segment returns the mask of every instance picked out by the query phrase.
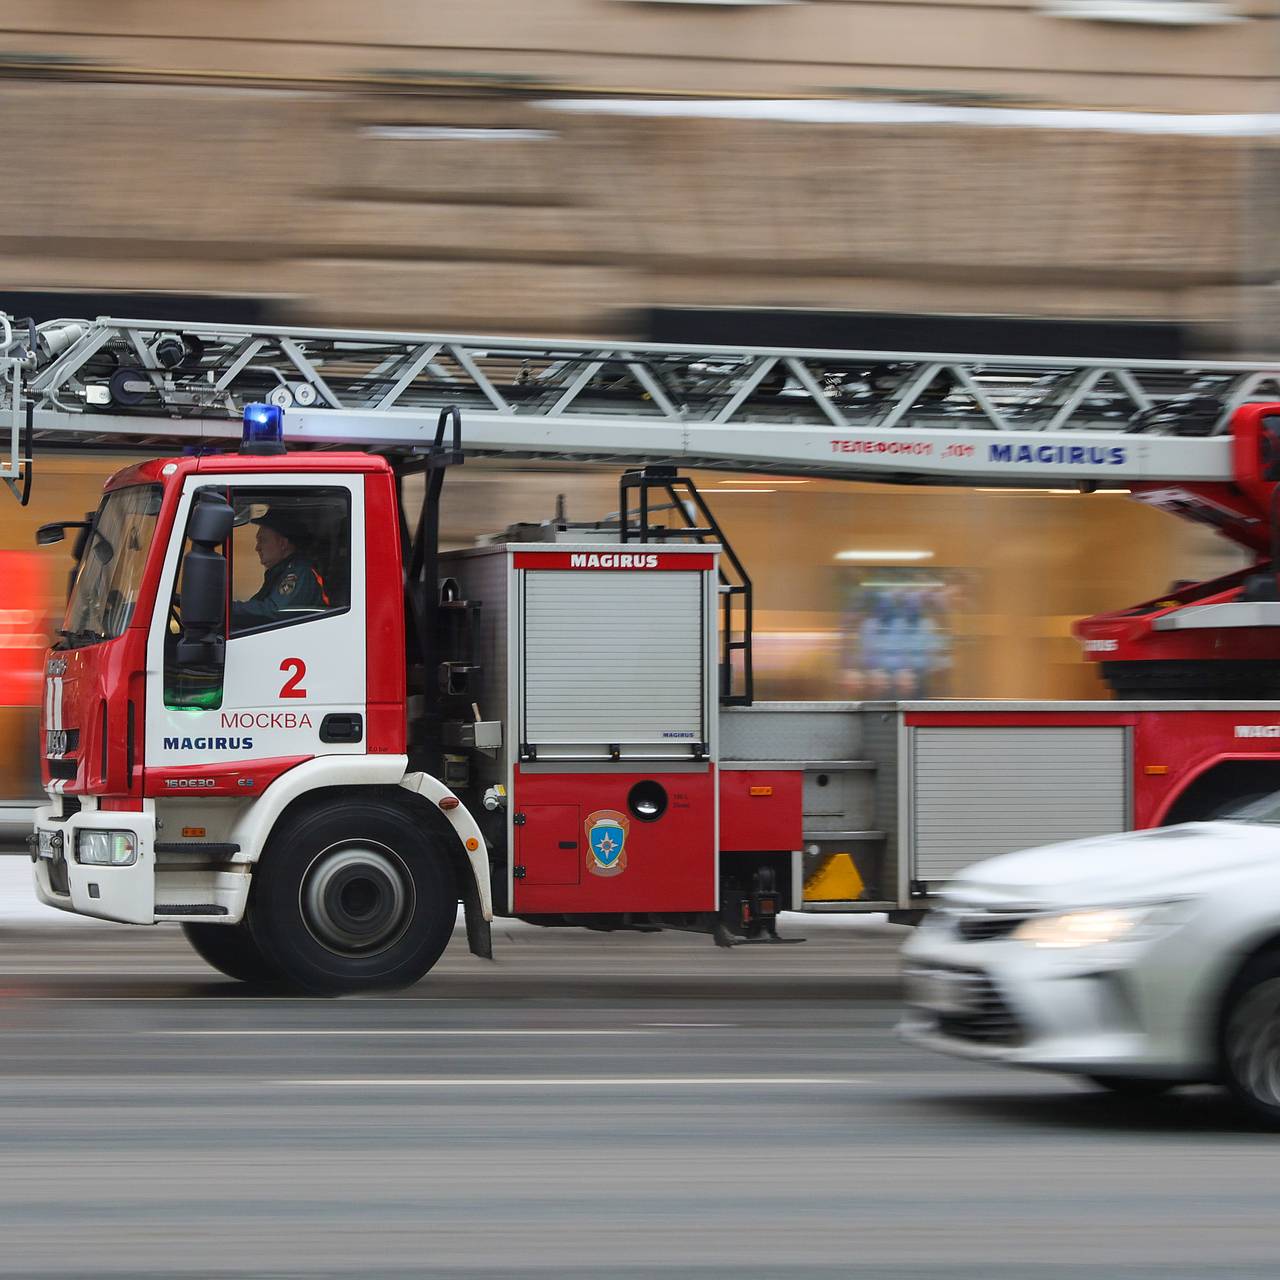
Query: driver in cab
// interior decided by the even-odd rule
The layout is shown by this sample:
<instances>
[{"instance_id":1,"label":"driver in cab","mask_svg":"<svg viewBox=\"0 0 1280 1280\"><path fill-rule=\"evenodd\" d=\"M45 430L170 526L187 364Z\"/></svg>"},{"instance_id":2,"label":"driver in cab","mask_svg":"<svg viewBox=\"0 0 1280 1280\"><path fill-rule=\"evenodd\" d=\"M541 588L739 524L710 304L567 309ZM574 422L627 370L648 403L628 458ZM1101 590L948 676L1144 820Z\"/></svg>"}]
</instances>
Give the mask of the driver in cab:
<instances>
[{"instance_id":1,"label":"driver in cab","mask_svg":"<svg viewBox=\"0 0 1280 1280\"><path fill-rule=\"evenodd\" d=\"M263 515L251 520L258 528L254 547L265 572L262 586L246 601L232 601L231 618L233 631L270 625L300 611L319 611L328 607L330 602L322 576L305 550L310 536L301 521L287 510L269 508Z\"/></svg>"}]
</instances>

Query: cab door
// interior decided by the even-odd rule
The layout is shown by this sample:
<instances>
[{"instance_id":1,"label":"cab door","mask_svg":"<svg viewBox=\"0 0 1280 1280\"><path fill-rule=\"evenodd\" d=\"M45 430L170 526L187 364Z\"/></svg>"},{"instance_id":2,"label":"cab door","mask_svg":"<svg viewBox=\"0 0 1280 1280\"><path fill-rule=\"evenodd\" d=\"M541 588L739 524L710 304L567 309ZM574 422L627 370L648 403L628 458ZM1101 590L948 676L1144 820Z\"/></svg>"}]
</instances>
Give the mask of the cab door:
<instances>
[{"instance_id":1,"label":"cab door","mask_svg":"<svg viewBox=\"0 0 1280 1280\"><path fill-rule=\"evenodd\" d=\"M220 551L228 561L227 628L221 662L197 673L177 667L176 638L181 628L182 545L171 548L159 600L170 600L168 611L158 606L149 639L146 732L147 794L254 795L294 765L321 755L364 754L367 695L364 560L364 489L359 476L313 474L215 477L202 473L188 478L176 527L183 529L198 491L210 488L230 502L236 516L233 532ZM268 523L288 530L285 561L279 561L280 538L265 539L261 532Z\"/></svg>"}]
</instances>

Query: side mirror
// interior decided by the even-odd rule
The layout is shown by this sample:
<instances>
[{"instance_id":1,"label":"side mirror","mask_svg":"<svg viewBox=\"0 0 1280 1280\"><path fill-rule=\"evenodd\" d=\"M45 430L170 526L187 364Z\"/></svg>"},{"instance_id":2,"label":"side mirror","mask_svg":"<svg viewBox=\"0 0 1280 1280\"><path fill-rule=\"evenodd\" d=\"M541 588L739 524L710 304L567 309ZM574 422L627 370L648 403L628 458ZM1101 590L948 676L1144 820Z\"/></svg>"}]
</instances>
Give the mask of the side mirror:
<instances>
[{"instance_id":1,"label":"side mirror","mask_svg":"<svg viewBox=\"0 0 1280 1280\"><path fill-rule=\"evenodd\" d=\"M196 546L209 547L221 545L231 535L234 523L234 511L222 495L206 492L199 496L189 518L187 535Z\"/></svg>"},{"instance_id":2,"label":"side mirror","mask_svg":"<svg viewBox=\"0 0 1280 1280\"><path fill-rule=\"evenodd\" d=\"M226 603L227 563L221 555L209 549L198 546L189 550L184 560L181 599L181 614L184 630L193 629L204 631L214 628L220 628L224 620Z\"/></svg>"},{"instance_id":3,"label":"side mirror","mask_svg":"<svg viewBox=\"0 0 1280 1280\"><path fill-rule=\"evenodd\" d=\"M174 659L179 668L220 666L224 658L227 584L227 561L215 549L232 534L234 511L221 495L210 492L200 495L189 516L187 534L193 545L183 559L181 606L182 635L175 648Z\"/></svg>"},{"instance_id":4,"label":"side mirror","mask_svg":"<svg viewBox=\"0 0 1280 1280\"><path fill-rule=\"evenodd\" d=\"M223 654L227 579L227 564L222 556L211 549L197 545L187 552L183 565L181 618L182 635L176 646L174 656L179 667L218 665Z\"/></svg>"},{"instance_id":5,"label":"side mirror","mask_svg":"<svg viewBox=\"0 0 1280 1280\"><path fill-rule=\"evenodd\" d=\"M77 530L77 538L73 551L74 557L78 561L83 551L89 532L93 526L96 513L88 513L83 521L60 521L43 524L37 528L35 536L36 545L41 547L55 545L65 540L67 530Z\"/></svg>"}]
</instances>

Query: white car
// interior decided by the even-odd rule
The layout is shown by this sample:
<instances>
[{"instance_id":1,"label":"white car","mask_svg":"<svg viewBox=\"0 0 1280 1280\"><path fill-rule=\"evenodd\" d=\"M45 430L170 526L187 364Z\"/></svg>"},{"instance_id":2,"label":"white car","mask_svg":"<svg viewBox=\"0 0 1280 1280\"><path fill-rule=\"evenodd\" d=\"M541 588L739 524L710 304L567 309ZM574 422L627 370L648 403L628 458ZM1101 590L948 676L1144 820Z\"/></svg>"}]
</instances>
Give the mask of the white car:
<instances>
[{"instance_id":1,"label":"white car","mask_svg":"<svg viewBox=\"0 0 1280 1280\"><path fill-rule=\"evenodd\" d=\"M1278 793L1233 812L1231 818L1058 844L992 858L963 870L903 950L907 1012L900 1030L909 1041L943 1052L1012 1065L1075 1074L1117 1091L1154 1094L1181 1083L1219 1081L1260 1118L1280 1127L1280 799Z\"/></svg>"}]
</instances>

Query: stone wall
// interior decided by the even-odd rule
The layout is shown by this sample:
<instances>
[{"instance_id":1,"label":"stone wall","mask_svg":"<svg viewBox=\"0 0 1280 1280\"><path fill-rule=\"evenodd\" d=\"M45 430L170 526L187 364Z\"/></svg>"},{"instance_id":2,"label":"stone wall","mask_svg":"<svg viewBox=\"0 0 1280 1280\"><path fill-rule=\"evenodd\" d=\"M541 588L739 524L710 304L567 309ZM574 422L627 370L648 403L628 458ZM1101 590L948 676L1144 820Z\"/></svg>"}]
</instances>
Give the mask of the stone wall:
<instances>
[{"instance_id":1,"label":"stone wall","mask_svg":"<svg viewBox=\"0 0 1280 1280\"><path fill-rule=\"evenodd\" d=\"M336 324L585 333L626 331L633 309L666 303L1168 318L1214 325L1246 346L1273 323L1275 144L1267 140L950 125L846 125L689 118L653 119L553 111L529 100L457 95L0 81L0 120L8 143L11 177L0 186L0 269L10 287L208 292L267 297L280 319Z\"/></svg>"},{"instance_id":2,"label":"stone wall","mask_svg":"<svg viewBox=\"0 0 1280 1280\"><path fill-rule=\"evenodd\" d=\"M795 0L779 3L646 3L641 0L368 0L215 0L129 0L127 4L69 0L48 4L0 0L6 63L27 57L57 70L78 66L121 78L197 77L249 84L286 80L295 82L480 83L575 91L715 95L967 95L989 99L1146 110L1256 111L1276 109L1276 0L1200 0L1182 22L1142 21L1144 0L1127 0L1130 21L1081 21L1062 16L1072 0ZM1177 3L1150 4L1167 14Z\"/></svg>"}]
</instances>

